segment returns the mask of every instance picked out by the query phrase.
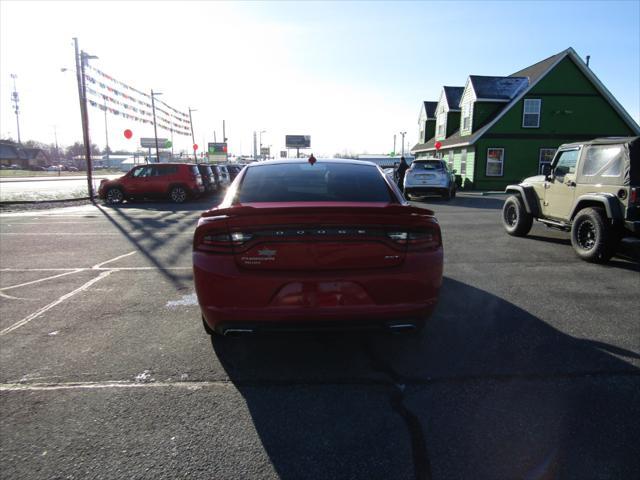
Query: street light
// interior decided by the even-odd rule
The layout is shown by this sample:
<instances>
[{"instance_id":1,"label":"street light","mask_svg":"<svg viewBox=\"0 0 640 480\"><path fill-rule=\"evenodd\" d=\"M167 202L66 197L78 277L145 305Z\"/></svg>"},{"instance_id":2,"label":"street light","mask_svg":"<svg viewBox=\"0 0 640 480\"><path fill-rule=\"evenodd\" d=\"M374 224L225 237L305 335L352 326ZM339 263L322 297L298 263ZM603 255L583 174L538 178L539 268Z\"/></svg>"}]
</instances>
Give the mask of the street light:
<instances>
[{"instance_id":1,"label":"street light","mask_svg":"<svg viewBox=\"0 0 640 480\"><path fill-rule=\"evenodd\" d=\"M155 92L151 88L152 110L153 114L154 134L156 150L156 162L160 164L159 155L159 149L157 131L156 117L155 108L155 96L159 95L163 95L162 94L161 92Z\"/></svg>"},{"instance_id":2,"label":"street light","mask_svg":"<svg viewBox=\"0 0 640 480\"><path fill-rule=\"evenodd\" d=\"M262 153L262 133L266 133L266 130L261 130L259 133L259 139L260 153L260 157L263 161L264 160L264 156Z\"/></svg>"},{"instance_id":3,"label":"street light","mask_svg":"<svg viewBox=\"0 0 640 480\"><path fill-rule=\"evenodd\" d=\"M402 146L401 150L402 152L401 156L404 157L404 151L405 143L404 139L407 132L399 132L402 137Z\"/></svg>"}]
</instances>

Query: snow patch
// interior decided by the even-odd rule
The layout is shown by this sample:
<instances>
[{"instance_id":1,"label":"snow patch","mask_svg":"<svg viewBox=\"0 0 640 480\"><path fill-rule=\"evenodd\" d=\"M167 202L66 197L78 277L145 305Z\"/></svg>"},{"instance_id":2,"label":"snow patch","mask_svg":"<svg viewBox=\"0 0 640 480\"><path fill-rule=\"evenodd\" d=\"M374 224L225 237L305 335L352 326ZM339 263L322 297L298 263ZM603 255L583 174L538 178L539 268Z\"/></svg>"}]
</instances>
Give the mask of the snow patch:
<instances>
[{"instance_id":1,"label":"snow patch","mask_svg":"<svg viewBox=\"0 0 640 480\"><path fill-rule=\"evenodd\" d=\"M166 305L167 308L172 308L186 306L194 306L198 304L197 295L194 293L189 295L184 295L180 300L168 301Z\"/></svg>"},{"instance_id":2,"label":"snow patch","mask_svg":"<svg viewBox=\"0 0 640 480\"><path fill-rule=\"evenodd\" d=\"M154 380L151 376L151 371L149 370L145 370L142 372L135 376L134 380L138 383L148 383L154 381Z\"/></svg>"}]
</instances>

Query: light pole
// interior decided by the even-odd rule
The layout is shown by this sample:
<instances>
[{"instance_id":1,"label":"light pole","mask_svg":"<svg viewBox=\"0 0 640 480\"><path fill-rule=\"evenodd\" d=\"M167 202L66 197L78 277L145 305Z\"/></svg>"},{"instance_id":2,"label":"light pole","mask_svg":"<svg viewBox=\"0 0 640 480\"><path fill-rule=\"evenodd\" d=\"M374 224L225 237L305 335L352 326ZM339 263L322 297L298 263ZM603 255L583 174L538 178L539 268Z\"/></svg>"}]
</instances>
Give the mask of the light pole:
<instances>
[{"instance_id":1,"label":"light pole","mask_svg":"<svg viewBox=\"0 0 640 480\"><path fill-rule=\"evenodd\" d=\"M401 156L404 157L404 150L405 144L404 139L407 132L399 132L402 137L402 145L401 149L402 153Z\"/></svg>"},{"instance_id":2,"label":"light pole","mask_svg":"<svg viewBox=\"0 0 640 480\"><path fill-rule=\"evenodd\" d=\"M54 131L55 149L56 163L58 164L60 163L59 150L57 136L57 127L55 124L53 127Z\"/></svg>"},{"instance_id":3,"label":"light pole","mask_svg":"<svg viewBox=\"0 0 640 480\"><path fill-rule=\"evenodd\" d=\"M108 140L108 132L107 113L106 96L103 95L104 118L105 130L105 140L106 146L105 148L107 156L107 163L109 167L111 167L110 160L110 150Z\"/></svg>"},{"instance_id":4,"label":"light pole","mask_svg":"<svg viewBox=\"0 0 640 480\"><path fill-rule=\"evenodd\" d=\"M77 37L74 37L75 60L76 66L76 74L78 86L79 98L82 121L83 135L83 139L85 150L85 155L87 166L87 174L88 194L91 201L93 201L94 197L92 178L91 146L89 132L89 124L87 106L87 102L85 78L85 67L89 59L97 59L98 57L79 50Z\"/></svg>"},{"instance_id":5,"label":"light pole","mask_svg":"<svg viewBox=\"0 0 640 480\"><path fill-rule=\"evenodd\" d=\"M16 86L16 82L17 74L11 74L11 78L13 79L13 85L14 89L12 93L12 100L14 104L14 111L16 116L18 144L21 144L21 140L19 122L19 97Z\"/></svg>"},{"instance_id":6,"label":"light pole","mask_svg":"<svg viewBox=\"0 0 640 480\"><path fill-rule=\"evenodd\" d=\"M260 156L261 160L264 160L264 156L262 153L262 133L266 133L266 130L261 130L259 133L259 140L260 152Z\"/></svg>"},{"instance_id":7,"label":"light pole","mask_svg":"<svg viewBox=\"0 0 640 480\"><path fill-rule=\"evenodd\" d=\"M155 96L159 95L163 95L162 94L161 92L154 92L152 88L151 90L152 108L153 116L154 132L156 151L156 162L158 163L160 162L159 157L159 149L157 131L156 117L155 108Z\"/></svg>"},{"instance_id":8,"label":"light pole","mask_svg":"<svg viewBox=\"0 0 640 480\"><path fill-rule=\"evenodd\" d=\"M189 106L189 113L190 125L192 140L192 149L194 144L195 146L195 141L193 125L192 116L192 112L198 111L196 110L198 109L193 109ZM194 150L193 148L193 153L195 162L198 163L197 157L195 148ZM204 144L203 147L204 149Z\"/></svg>"}]
</instances>

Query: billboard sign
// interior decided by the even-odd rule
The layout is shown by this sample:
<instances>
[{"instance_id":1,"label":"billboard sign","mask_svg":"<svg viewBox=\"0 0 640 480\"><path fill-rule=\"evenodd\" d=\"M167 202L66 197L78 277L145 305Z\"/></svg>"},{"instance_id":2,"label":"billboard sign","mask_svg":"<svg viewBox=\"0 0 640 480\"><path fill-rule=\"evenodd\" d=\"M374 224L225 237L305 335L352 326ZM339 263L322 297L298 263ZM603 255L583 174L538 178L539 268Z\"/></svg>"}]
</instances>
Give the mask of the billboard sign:
<instances>
[{"instance_id":1,"label":"billboard sign","mask_svg":"<svg viewBox=\"0 0 640 480\"><path fill-rule=\"evenodd\" d=\"M286 135L286 148L310 148L310 135Z\"/></svg>"},{"instance_id":2,"label":"billboard sign","mask_svg":"<svg viewBox=\"0 0 640 480\"><path fill-rule=\"evenodd\" d=\"M140 138L140 146L143 148L155 148L156 146L156 141L155 137L151 137L153 138ZM157 141L158 143L158 147L161 148L168 142L168 138L162 138L158 137Z\"/></svg>"},{"instance_id":3,"label":"billboard sign","mask_svg":"<svg viewBox=\"0 0 640 480\"><path fill-rule=\"evenodd\" d=\"M261 156L270 156L270 147L261 147L260 152Z\"/></svg>"},{"instance_id":4,"label":"billboard sign","mask_svg":"<svg viewBox=\"0 0 640 480\"><path fill-rule=\"evenodd\" d=\"M227 143L225 142L218 142L216 143L208 143L208 153L211 154L217 154L226 155L227 153Z\"/></svg>"}]
</instances>

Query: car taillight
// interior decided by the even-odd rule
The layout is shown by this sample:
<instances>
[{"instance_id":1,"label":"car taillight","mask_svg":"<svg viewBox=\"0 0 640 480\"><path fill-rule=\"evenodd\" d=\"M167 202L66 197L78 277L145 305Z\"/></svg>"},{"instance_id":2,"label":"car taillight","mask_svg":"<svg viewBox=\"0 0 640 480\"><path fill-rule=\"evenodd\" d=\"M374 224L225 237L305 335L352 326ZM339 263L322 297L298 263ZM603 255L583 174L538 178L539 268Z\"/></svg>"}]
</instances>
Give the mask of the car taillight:
<instances>
[{"instance_id":1,"label":"car taillight","mask_svg":"<svg viewBox=\"0 0 640 480\"><path fill-rule=\"evenodd\" d=\"M212 232L203 232L196 235L195 243L194 247L198 250L221 253L232 253L232 246L240 246L252 239L253 235L248 233L238 232L225 233L218 231Z\"/></svg>"},{"instance_id":2,"label":"car taillight","mask_svg":"<svg viewBox=\"0 0 640 480\"><path fill-rule=\"evenodd\" d=\"M410 248L414 247L417 249L428 249L435 248L441 245L441 237L439 227L437 226L408 231L395 231L387 232L387 236L396 243L409 246Z\"/></svg>"},{"instance_id":3,"label":"car taillight","mask_svg":"<svg viewBox=\"0 0 640 480\"><path fill-rule=\"evenodd\" d=\"M632 204L638 203L638 192L639 188L638 187L635 187L631 188L629 199L629 203L634 203Z\"/></svg>"}]
</instances>

